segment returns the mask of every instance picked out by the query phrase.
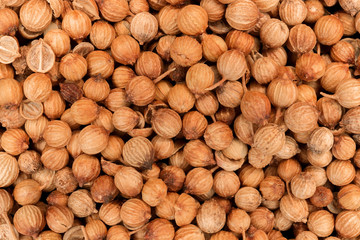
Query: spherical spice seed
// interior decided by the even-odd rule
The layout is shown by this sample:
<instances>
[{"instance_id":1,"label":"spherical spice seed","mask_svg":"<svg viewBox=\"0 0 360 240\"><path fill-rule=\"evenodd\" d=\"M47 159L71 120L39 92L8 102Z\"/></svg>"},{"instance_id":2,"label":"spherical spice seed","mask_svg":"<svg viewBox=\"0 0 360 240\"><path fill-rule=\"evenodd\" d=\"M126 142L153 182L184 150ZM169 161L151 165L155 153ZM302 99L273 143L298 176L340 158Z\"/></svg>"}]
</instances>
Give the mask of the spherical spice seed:
<instances>
[{"instance_id":1,"label":"spherical spice seed","mask_svg":"<svg viewBox=\"0 0 360 240\"><path fill-rule=\"evenodd\" d=\"M0 193L0 239L107 239L184 240L259 239L282 240L287 238L336 240L359 238L360 174L359 166L360 120L358 40L356 34L360 29L360 6L357 0L161 0L5 0L0 6Z\"/></svg>"}]
</instances>

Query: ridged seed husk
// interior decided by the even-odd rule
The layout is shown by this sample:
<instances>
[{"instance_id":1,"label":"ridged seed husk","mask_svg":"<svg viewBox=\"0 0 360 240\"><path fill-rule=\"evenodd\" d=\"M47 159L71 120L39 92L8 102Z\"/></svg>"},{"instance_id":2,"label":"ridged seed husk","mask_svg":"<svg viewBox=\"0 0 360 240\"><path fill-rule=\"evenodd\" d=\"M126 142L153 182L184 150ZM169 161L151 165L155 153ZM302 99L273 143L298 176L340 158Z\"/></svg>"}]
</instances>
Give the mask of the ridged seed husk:
<instances>
[{"instance_id":1,"label":"ridged seed husk","mask_svg":"<svg viewBox=\"0 0 360 240\"><path fill-rule=\"evenodd\" d=\"M142 169L150 169L154 160L154 151L152 143L146 138L144 137L133 137L133 138L126 142L123 148L123 163L129 166Z\"/></svg>"}]
</instances>

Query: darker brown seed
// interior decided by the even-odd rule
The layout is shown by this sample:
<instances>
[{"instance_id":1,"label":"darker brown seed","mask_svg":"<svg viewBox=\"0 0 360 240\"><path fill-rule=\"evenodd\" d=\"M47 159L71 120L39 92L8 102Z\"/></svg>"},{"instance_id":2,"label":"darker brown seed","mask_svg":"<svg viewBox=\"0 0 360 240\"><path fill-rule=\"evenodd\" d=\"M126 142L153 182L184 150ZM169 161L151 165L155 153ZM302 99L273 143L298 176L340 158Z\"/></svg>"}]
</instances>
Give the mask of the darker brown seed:
<instances>
[{"instance_id":1,"label":"darker brown seed","mask_svg":"<svg viewBox=\"0 0 360 240\"><path fill-rule=\"evenodd\" d=\"M81 89L77 84L73 83L60 83L60 92L65 101L66 101L72 104L73 103L78 100L83 96L83 93Z\"/></svg>"},{"instance_id":2,"label":"darker brown seed","mask_svg":"<svg viewBox=\"0 0 360 240\"><path fill-rule=\"evenodd\" d=\"M318 186L320 187L317 187L315 192L314 194L310 199L310 201L314 206L319 207L325 207L330 204L333 200L333 195L331 190L323 186Z\"/></svg>"}]
</instances>

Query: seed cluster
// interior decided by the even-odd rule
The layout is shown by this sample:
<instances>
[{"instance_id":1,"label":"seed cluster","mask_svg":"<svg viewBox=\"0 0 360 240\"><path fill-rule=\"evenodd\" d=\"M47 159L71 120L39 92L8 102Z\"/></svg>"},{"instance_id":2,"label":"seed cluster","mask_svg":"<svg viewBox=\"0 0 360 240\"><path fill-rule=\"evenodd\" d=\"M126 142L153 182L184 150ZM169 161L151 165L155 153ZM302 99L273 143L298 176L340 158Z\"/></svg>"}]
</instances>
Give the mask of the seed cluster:
<instances>
[{"instance_id":1,"label":"seed cluster","mask_svg":"<svg viewBox=\"0 0 360 240\"><path fill-rule=\"evenodd\" d=\"M360 133L360 42L356 37L360 29L360 0L116 0L0 0L0 239L7 240L231 240L325 240L358 239L360 234Z\"/></svg>"}]
</instances>

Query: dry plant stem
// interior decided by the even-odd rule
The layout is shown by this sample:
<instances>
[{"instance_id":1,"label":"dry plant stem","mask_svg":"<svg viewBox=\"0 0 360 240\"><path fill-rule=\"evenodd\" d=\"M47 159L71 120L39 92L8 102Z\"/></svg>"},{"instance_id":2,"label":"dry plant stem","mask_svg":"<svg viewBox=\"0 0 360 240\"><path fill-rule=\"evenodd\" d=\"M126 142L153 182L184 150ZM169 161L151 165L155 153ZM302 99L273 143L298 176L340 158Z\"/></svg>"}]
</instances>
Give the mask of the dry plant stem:
<instances>
[{"instance_id":1,"label":"dry plant stem","mask_svg":"<svg viewBox=\"0 0 360 240\"><path fill-rule=\"evenodd\" d=\"M173 69L170 69L165 72L159 76L155 79L153 81L154 85L155 84L159 82L171 73L177 69L175 68L171 68Z\"/></svg>"},{"instance_id":2,"label":"dry plant stem","mask_svg":"<svg viewBox=\"0 0 360 240\"><path fill-rule=\"evenodd\" d=\"M210 91L213 90L223 84L227 79L226 78L222 78L222 79L213 85L205 89L206 91Z\"/></svg>"},{"instance_id":3,"label":"dry plant stem","mask_svg":"<svg viewBox=\"0 0 360 240\"><path fill-rule=\"evenodd\" d=\"M330 99L338 100L339 98L339 97L335 95L331 95L323 92L320 92L321 95L325 97L332 98Z\"/></svg>"},{"instance_id":4,"label":"dry plant stem","mask_svg":"<svg viewBox=\"0 0 360 240\"><path fill-rule=\"evenodd\" d=\"M247 80L246 77L246 73L245 73L242 78L242 81L241 81L244 92L244 93L248 92L248 90L246 84Z\"/></svg>"},{"instance_id":5,"label":"dry plant stem","mask_svg":"<svg viewBox=\"0 0 360 240\"><path fill-rule=\"evenodd\" d=\"M211 174L212 173L214 173L217 169L221 168L218 166L216 166L210 169Z\"/></svg>"},{"instance_id":6,"label":"dry plant stem","mask_svg":"<svg viewBox=\"0 0 360 240\"><path fill-rule=\"evenodd\" d=\"M15 239L13 240L17 239L12 223L10 221L6 212L2 212L4 213L1 213L1 217L4 218L5 221L8 226L8 228L9 228L12 239Z\"/></svg>"},{"instance_id":7,"label":"dry plant stem","mask_svg":"<svg viewBox=\"0 0 360 240\"><path fill-rule=\"evenodd\" d=\"M286 189L291 201L293 202L293 199L290 188L290 183L291 179L290 181L286 181Z\"/></svg>"},{"instance_id":8,"label":"dry plant stem","mask_svg":"<svg viewBox=\"0 0 360 240\"><path fill-rule=\"evenodd\" d=\"M284 113L282 110L283 109L279 107L277 108L276 109L275 120L275 124L278 124L280 120Z\"/></svg>"}]
</instances>

